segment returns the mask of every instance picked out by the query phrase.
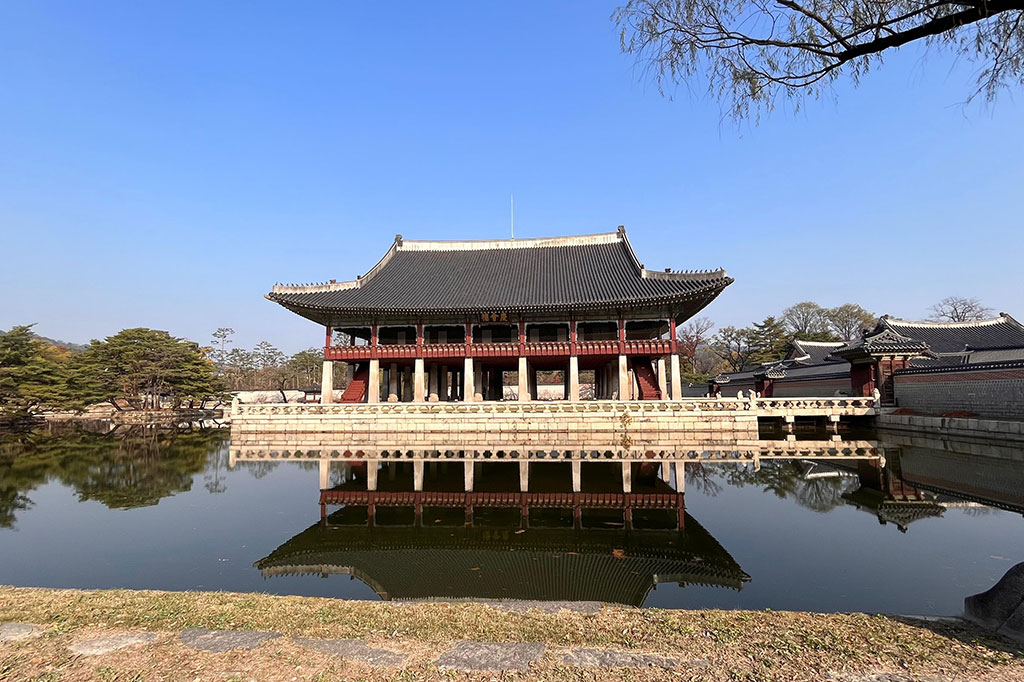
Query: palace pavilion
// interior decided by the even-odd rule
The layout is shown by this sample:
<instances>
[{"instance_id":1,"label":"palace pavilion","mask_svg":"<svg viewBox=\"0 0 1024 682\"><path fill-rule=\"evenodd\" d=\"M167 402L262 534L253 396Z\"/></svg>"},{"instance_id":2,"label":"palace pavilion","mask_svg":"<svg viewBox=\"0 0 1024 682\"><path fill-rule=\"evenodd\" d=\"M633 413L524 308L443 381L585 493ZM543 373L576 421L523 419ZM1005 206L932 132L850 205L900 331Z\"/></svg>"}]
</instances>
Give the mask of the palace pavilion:
<instances>
[{"instance_id":1,"label":"palace pavilion","mask_svg":"<svg viewBox=\"0 0 1024 682\"><path fill-rule=\"evenodd\" d=\"M723 270L688 272L647 270L636 255L622 226L617 232L556 238L478 241L410 241L398 235L388 251L369 272L351 281L306 285L276 285L267 298L326 328L322 402L333 402L334 361L346 362L350 372L341 402L390 402L535 400L539 398L538 373L562 378L558 399L651 400L682 398L676 326L699 312L733 281ZM587 376L587 394L581 397L581 378Z\"/></svg>"}]
</instances>

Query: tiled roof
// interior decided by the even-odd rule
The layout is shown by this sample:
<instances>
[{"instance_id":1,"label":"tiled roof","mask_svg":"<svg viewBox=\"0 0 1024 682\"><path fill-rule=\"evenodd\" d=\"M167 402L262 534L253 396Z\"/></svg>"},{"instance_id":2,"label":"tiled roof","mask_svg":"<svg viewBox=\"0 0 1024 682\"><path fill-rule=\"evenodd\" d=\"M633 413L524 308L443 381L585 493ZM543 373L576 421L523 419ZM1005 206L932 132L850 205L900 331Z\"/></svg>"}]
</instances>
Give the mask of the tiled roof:
<instances>
[{"instance_id":1,"label":"tiled roof","mask_svg":"<svg viewBox=\"0 0 1024 682\"><path fill-rule=\"evenodd\" d=\"M857 341L846 345L833 351L831 355L841 358L849 356L892 353L897 354L927 354L929 350L928 344L923 341L902 335L890 329L876 327L876 330Z\"/></svg>"},{"instance_id":2,"label":"tiled roof","mask_svg":"<svg viewBox=\"0 0 1024 682\"><path fill-rule=\"evenodd\" d=\"M840 357L888 353L928 355L933 357L961 353L966 350L988 350L1024 348L1024 327L1012 317L1004 313L998 317L987 320L954 323L946 322L915 322L884 316L880 318L875 328L860 340L833 351L833 355ZM956 365L957 358L946 363Z\"/></svg>"},{"instance_id":3,"label":"tiled roof","mask_svg":"<svg viewBox=\"0 0 1024 682\"><path fill-rule=\"evenodd\" d=\"M845 342L818 342L798 340L793 340L791 351L787 359L802 365L809 366L839 362L842 361L830 356L833 351L844 346Z\"/></svg>"},{"instance_id":4,"label":"tiled roof","mask_svg":"<svg viewBox=\"0 0 1024 682\"><path fill-rule=\"evenodd\" d=\"M927 343L931 351L938 354L962 351L966 348L975 349L1024 348L1024 326L1003 312L998 317L986 320L956 323L938 322L916 322L887 317L881 319L876 331L883 327L901 335Z\"/></svg>"},{"instance_id":5,"label":"tiled roof","mask_svg":"<svg viewBox=\"0 0 1024 682\"><path fill-rule=\"evenodd\" d=\"M691 272L646 271L634 253L622 228L615 233L546 239L444 242L404 241L399 234L389 251L368 274L350 282L334 282L318 285L277 285L266 297L312 319L315 312L363 313L386 312L407 313L597 309L610 306L656 305L682 303L695 312L708 303L733 281L723 270Z\"/></svg>"}]
</instances>

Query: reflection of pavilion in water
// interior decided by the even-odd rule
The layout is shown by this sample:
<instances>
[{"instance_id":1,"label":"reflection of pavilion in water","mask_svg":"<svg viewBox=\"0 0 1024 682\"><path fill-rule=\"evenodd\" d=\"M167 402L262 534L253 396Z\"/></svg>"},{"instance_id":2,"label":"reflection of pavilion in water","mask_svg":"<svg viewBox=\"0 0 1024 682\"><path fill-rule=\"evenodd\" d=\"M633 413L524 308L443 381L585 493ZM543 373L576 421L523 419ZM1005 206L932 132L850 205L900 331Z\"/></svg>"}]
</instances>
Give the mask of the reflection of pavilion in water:
<instances>
[{"instance_id":1,"label":"reflection of pavilion in water","mask_svg":"<svg viewBox=\"0 0 1024 682\"><path fill-rule=\"evenodd\" d=\"M904 533L913 521L940 516L949 507L980 506L997 508L1024 514L1024 453L1019 447L993 442L942 439L895 433L886 433L883 465L879 461L861 460L856 463L856 474L860 481L860 488L843 496L853 505L875 514L881 523L893 523Z\"/></svg>"},{"instance_id":2,"label":"reflection of pavilion in water","mask_svg":"<svg viewBox=\"0 0 1024 682\"><path fill-rule=\"evenodd\" d=\"M655 464L637 464L630 492L620 490L620 463L592 463L578 493L569 489L569 464L547 464L531 477L531 491L517 491L518 467L513 463L480 463L480 483L467 492L461 464L434 461L426 465L421 490L412 491L414 475L412 462L370 460L366 462L337 464L333 476L337 484L321 491L322 519L255 564L264 576L346 574L360 579L384 599L492 599L594 601L641 605L652 588L661 583L712 585L740 589L749 578L716 540L684 511L682 493L675 491L672 473ZM367 471L377 471L376 490L367 490ZM338 505L342 508L327 515L327 505Z\"/></svg>"}]
</instances>

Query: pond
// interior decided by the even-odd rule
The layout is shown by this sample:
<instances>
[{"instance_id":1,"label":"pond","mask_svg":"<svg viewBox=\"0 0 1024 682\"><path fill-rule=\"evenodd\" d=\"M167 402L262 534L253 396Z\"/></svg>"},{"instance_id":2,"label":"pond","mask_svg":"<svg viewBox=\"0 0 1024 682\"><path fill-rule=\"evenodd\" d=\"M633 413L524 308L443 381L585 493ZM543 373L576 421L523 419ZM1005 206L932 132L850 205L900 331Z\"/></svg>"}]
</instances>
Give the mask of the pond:
<instances>
[{"instance_id":1,"label":"pond","mask_svg":"<svg viewBox=\"0 0 1024 682\"><path fill-rule=\"evenodd\" d=\"M521 506L468 508L415 498L410 462L381 462L377 477L380 492L407 497L372 512L348 493L365 492L366 465L331 465L332 504L321 509L319 462L290 459L233 460L228 429L87 431L80 429L53 429L0 437L0 584L48 587L250 591L357 599L527 599L590 600L672 608L731 608L953 615L962 612L963 597L987 589L1024 555L1024 452L1013 445L876 433L886 464L766 460L759 468L734 462L686 463L685 508L635 509L627 519L619 508L574 510L544 503L568 488L568 463L541 464L529 483L534 495ZM476 473L477 490L519 491L515 465L485 464ZM428 465L426 490L462 492L463 467L455 462ZM583 489L612 490L622 482L614 468L588 464ZM641 474L633 480L633 493L671 492L674 481Z\"/></svg>"}]
</instances>

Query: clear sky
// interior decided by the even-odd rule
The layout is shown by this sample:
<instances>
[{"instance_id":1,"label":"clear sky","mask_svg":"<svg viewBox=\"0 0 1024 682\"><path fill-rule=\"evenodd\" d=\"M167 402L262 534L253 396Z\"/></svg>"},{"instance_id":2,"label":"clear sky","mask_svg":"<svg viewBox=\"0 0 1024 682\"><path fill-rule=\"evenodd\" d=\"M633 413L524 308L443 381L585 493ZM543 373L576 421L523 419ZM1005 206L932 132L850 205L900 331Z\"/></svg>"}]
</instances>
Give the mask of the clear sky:
<instances>
[{"instance_id":1,"label":"clear sky","mask_svg":"<svg viewBox=\"0 0 1024 682\"><path fill-rule=\"evenodd\" d=\"M856 90L840 84L833 100L812 104L799 114L780 110L757 126L723 123L719 105L696 92L663 98L619 46L611 2L277 2L7 2L0 4L0 326L34 322L42 335L83 343L131 326L150 326L207 343L215 327L232 326L242 347L266 339L288 352L322 343L322 330L262 298L274 283L349 279L368 270L400 232L408 239L507 238L510 194L515 193L516 237L606 232L623 223L648 268L726 268L737 281L705 311L718 324L744 325L806 298L829 306L852 301L879 313L922 318L931 304L949 294L974 296L1023 320L1024 114L1010 92L992 106L962 106L978 67L912 47L894 54Z\"/></svg>"}]
</instances>

